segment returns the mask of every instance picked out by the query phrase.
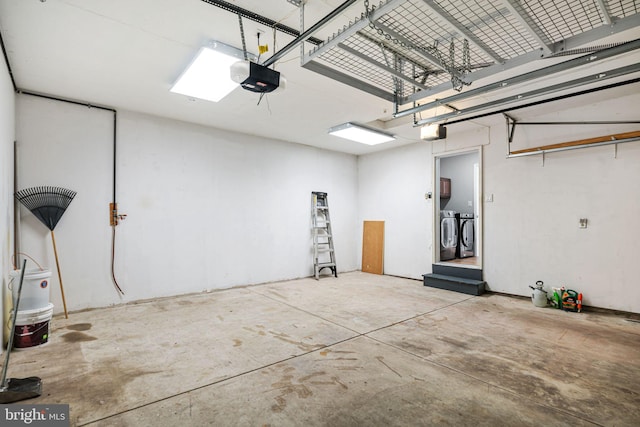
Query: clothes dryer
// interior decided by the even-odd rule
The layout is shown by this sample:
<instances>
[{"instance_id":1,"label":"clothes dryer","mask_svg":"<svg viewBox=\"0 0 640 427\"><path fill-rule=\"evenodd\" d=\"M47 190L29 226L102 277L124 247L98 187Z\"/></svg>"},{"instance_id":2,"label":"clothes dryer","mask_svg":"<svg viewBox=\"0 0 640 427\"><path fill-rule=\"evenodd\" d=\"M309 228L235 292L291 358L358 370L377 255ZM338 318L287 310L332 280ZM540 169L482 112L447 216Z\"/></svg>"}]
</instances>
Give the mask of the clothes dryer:
<instances>
[{"instance_id":1,"label":"clothes dryer","mask_svg":"<svg viewBox=\"0 0 640 427\"><path fill-rule=\"evenodd\" d=\"M440 213L440 223L441 227L440 234L440 260L444 261L456 258L456 248L458 244L458 226L455 211L447 210L442 210Z\"/></svg>"},{"instance_id":2,"label":"clothes dryer","mask_svg":"<svg viewBox=\"0 0 640 427\"><path fill-rule=\"evenodd\" d=\"M475 243L474 239L475 233L475 223L474 214L468 213L459 213L457 215L459 231L459 238L456 250L456 256L459 258L465 258L475 256Z\"/></svg>"}]
</instances>

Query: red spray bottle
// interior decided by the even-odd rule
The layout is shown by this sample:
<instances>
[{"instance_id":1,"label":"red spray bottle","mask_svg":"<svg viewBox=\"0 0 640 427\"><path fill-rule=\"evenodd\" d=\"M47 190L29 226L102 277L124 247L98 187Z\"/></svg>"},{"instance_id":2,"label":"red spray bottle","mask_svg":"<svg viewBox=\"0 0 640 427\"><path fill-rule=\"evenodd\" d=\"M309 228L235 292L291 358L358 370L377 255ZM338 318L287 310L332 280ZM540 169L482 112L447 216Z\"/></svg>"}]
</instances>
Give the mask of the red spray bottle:
<instances>
[{"instance_id":1,"label":"red spray bottle","mask_svg":"<svg viewBox=\"0 0 640 427\"><path fill-rule=\"evenodd\" d=\"M582 306L582 300L583 296L582 293L579 293L577 299L577 308L578 312L581 312Z\"/></svg>"}]
</instances>

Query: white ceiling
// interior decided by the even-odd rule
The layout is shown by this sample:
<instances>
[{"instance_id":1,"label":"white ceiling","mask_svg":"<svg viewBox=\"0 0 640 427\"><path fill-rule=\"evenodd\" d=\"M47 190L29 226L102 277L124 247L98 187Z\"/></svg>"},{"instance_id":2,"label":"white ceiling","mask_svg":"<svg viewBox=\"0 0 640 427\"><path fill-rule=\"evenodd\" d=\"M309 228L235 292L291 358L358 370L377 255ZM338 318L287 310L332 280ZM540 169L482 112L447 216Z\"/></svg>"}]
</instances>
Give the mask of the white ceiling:
<instances>
[{"instance_id":1,"label":"white ceiling","mask_svg":"<svg viewBox=\"0 0 640 427\"><path fill-rule=\"evenodd\" d=\"M363 154L419 141L419 133L410 120L397 120L389 130L399 137L396 141L372 147L344 140L327 134L327 128L349 121L364 123L391 119L394 104L300 67L299 49L295 49L276 63L276 67L287 79L286 91L267 95L258 106L258 95L239 88L218 103L195 100L168 91L170 87L201 46L214 39L238 47L242 46L238 16L199 0L0 0L0 28L17 88L122 109L136 111L214 127L355 154ZM236 1L231 3L300 30L299 9L286 0ZM248 19L243 20L248 50L257 54L256 32L263 31L261 42L268 41L270 51L267 57L294 39L278 31L274 50L273 31ZM305 25L309 27L340 5L342 0L307 0L305 8ZM364 10L362 2L356 2L342 16L314 36L323 40ZM637 27L616 36L616 40L630 40L640 37ZM510 75L551 64L545 61L542 65L530 65L511 70ZM639 56L627 55L625 63L640 62ZM436 94L439 98L455 92Z\"/></svg>"}]
</instances>

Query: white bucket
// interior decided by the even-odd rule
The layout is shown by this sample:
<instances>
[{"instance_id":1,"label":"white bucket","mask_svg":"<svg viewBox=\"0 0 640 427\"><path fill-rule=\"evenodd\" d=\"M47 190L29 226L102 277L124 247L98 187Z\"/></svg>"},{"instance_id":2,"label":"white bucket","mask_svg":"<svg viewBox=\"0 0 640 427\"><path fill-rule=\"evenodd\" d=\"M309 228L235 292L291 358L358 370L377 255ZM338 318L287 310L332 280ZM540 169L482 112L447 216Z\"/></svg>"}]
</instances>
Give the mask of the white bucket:
<instances>
[{"instance_id":1,"label":"white bucket","mask_svg":"<svg viewBox=\"0 0 640 427\"><path fill-rule=\"evenodd\" d=\"M48 306L50 297L50 283L51 271L47 270L33 269L27 269L25 272L20 301L19 312L26 310L33 310L46 308ZM18 292L21 270L14 270L9 273L13 280L12 285L13 300L16 300Z\"/></svg>"},{"instance_id":2,"label":"white bucket","mask_svg":"<svg viewBox=\"0 0 640 427\"><path fill-rule=\"evenodd\" d=\"M50 303L44 308L29 310L18 310L16 318L16 325L14 331L14 348L27 348L36 346L47 343L49 338L50 327L49 323L52 318L54 305Z\"/></svg>"}]
</instances>

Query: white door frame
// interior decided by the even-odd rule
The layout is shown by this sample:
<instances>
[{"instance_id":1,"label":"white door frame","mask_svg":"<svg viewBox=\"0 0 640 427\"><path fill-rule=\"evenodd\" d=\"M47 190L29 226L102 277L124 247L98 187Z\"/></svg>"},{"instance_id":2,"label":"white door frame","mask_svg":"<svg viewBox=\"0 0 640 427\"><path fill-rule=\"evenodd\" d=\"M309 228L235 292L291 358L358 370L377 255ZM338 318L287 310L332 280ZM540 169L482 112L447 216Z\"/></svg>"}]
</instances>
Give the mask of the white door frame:
<instances>
[{"instance_id":1,"label":"white door frame","mask_svg":"<svg viewBox=\"0 0 640 427\"><path fill-rule=\"evenodd\" d=\"M457 267L483 269L483 162L483 146L474 147L432 154L433 162L434 203L432 203L432 211L433 225L432 234L433 238L432 251L432 264L454 265ZM478 262L476 266L459 264L454 264L446 261L440 262L440 159L450 157L472 153L478 153L478 174L477 191L474 190L474 210L477 215L475 224L477 232L476 249Z\"/></svg>"}]
</instances>

